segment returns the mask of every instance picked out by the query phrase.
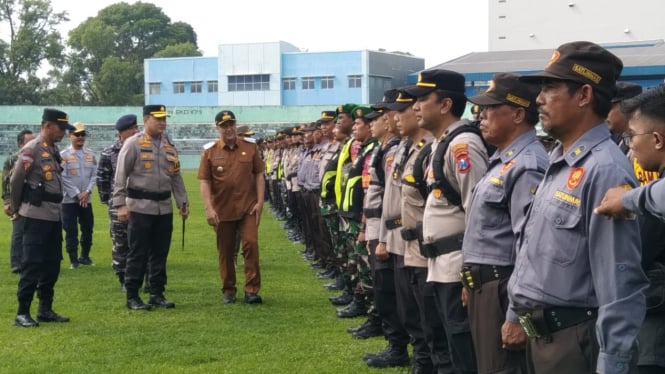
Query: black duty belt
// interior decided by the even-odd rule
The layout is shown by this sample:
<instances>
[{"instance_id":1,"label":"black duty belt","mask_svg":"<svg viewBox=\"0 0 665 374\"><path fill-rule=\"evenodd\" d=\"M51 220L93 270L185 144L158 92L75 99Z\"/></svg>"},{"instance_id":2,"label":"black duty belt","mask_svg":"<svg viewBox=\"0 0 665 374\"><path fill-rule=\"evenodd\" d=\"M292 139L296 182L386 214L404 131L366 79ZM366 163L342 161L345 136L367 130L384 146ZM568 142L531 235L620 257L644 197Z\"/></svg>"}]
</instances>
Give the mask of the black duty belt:
<instances>
[{"instance_id":1,"label":"black duty belt","mask_svg":"<svg viewBox=\"0 0 665 374\"><path fill-rule=\"evenodd\" d=\"M321 190L319 188L313 189L303 188L303 191L309 193L320 194Z\"/></svg>"},{"instance_id":2,"label":"black duty belt","mask_svg":"<svg viewBox=\"0 0 665 374\"><path fill-rule=\"evenodd\" d=\"M402 221L400 216L399 218L389 219L385 221L385 225L388 230L393 230L398 228L402 226Z\"/></svg>"},{"instance_id":3,"label":"black duty belt","mask_svg":"<svg viewBox=\"0 0 665 374\"><path fill-rule=\"evenodd\" d=\"M416 240L419 238L418 231L416 228L402 228L400 231L401 236L403 240L408 241Z\"/></svg>"},{"instance_id":4,"label":"black duty belt","mask_svg":"<svg viewBox=\"0 0 665 374\"><path fill-rule=\"evenodd\" d=\"M382 208L380 207L378 208L364 208L363 212L366 218L380 218L382 214Z\"/></svg>"},{"instance_id":5,"label":"black duty belt","mask_svg":"<svg viewBox=\"0 0 665 374\"><path fill-rule=\"evenodd\" d=\"M597 318L599 308L554 307L552 308L540 309L528 311L519 311L519 321L529 338L550 338L553 333L582 323Z\"/></svg>"},{"instance_id":6,"label":"black duty belt","mask_svg":"<svg viewBox=\"0 0 665 374\"><path fill-rule=\"evenodd\" d=\"M461 249L464 235L462 234L458 234L439 239L431 243L421 243L420 249L422 256L429 258L433 258L456 251Z\"/></svg>"},{"instance_id":7,"label":"black duty belt","mask_svg":"<svg viewBox=\"0 0 665 374\"><path fill-rule=\"evenodd\" d=\"M460 274L462 284L469 290L479 289L483 284L495 280L499 280L508 278L511 276L514 266L485 265L484 264L478 265L472 265L464 266Z\"/></svg>"},{"instance_id":8,"label":"black duty belt","mask_svg":"<svg viewBox=\"0 0 665 374\"><path fill-rule=\"evenodd\" d=\"M134 199L142 199L156 201L160 201L168 199L171 197L171 191L157 192L152 192L134 189L129 187L127 190L127 197Z\"/></svg>"}]
</instances>

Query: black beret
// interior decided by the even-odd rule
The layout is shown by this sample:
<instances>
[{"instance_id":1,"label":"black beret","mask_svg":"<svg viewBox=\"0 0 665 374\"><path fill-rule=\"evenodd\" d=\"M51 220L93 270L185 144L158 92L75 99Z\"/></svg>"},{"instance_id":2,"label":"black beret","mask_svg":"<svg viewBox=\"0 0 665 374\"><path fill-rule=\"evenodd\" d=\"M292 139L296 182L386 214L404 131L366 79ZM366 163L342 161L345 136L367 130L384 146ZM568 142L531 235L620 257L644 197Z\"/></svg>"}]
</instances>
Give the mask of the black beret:
<instances>
[{"instance_id":1,"label":"black beret","mask_svg":"<svg viewBox=\"0 0 665 374\"><path fill-rule=\"evenodd\" d=\"M127 114L119 118L116 122L115 127L117 131L122 131L131 127L135 125L137 125L137 116L133 114Z\"/></svg>"}]
</instances>

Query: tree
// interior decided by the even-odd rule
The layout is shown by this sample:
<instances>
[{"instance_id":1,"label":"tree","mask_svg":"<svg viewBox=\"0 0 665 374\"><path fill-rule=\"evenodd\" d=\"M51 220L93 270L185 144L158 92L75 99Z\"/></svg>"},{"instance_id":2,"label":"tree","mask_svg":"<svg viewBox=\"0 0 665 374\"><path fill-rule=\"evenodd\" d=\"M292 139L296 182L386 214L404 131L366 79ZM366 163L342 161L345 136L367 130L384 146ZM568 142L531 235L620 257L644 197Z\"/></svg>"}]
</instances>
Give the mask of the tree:
<instances>
[{"instance_id":1,"label":"tree","mask_svg":"<svg viewBox=\"0 0 665 374\"><path fill-rule=\"evenodd\" d=\"M171 45L156 53L154 57L158 58L177 57L183 57L202 56L202 54L194 44L190 43L181 43L177 44Z\"/></svg>"},{"instance_id":2,"label":"tree","mask_svg":"<svg viewBox=\"0 0 665 374\"><path fill-rule=\"evenodd\" d=\"M0 34L0 104L6 105L21 104L42 104L44 100L42 95L46 88L48 81L37 77L38 71L47 63L56 69L62 67L63 61L62 55L63 47L60 33L54 28L63 21L68 21L66 12L54 12L49 0L0 0L0 27L9 32Z\"/></svg>"},{"instance_id":3,"label":"tree","mask_svg":"<svg viewBox=\"0 0 665 374\"><path fill-rule=\"evenodd\" d=\"M71 58L83 67L77 74L83 80L81 87L85 92L85 96L92 105L136 105L143 102L143 63L144 59L153 57L167 48L170 53L180 53L180 57L186 54L200 56L196 42L196 35L191 26L181 22L172 23L169 17L164 14L162 9L152 4L139 2L132 4L121 2L107 7L99 11L96 17L89 18L69 33L68 43L72 50Z\"/></svg>"}]
</instances>

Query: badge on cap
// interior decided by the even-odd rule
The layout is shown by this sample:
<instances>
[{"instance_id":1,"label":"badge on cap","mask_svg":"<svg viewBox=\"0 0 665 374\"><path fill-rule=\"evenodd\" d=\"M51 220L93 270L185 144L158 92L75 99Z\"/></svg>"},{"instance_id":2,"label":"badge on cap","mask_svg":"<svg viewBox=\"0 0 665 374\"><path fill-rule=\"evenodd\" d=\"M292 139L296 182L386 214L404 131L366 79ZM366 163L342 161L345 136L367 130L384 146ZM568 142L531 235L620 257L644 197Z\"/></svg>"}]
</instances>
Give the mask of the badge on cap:
<instances>
[{"instance_id":1,"label":"badge on cap","mask_svg":"<svg viewBox=\"0 0 665 374\"><path fill-rule=\"evenodd\" d=\"M552 55L547 65L546 64L546 69L548 68L559 59L560 56L560 52L557 50L555 50Z\"/></svg>"}]
</instances>

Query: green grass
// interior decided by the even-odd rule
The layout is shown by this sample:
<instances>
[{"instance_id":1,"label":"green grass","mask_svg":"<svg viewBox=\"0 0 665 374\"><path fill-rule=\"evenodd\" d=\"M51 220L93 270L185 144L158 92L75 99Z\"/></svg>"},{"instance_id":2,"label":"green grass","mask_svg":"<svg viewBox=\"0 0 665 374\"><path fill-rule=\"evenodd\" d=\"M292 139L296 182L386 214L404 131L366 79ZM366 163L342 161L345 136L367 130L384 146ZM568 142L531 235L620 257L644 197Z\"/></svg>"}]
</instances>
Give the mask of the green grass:
<instances>
[{"instance_id":1,"label":"green grass","mask_svg":"<svg viewBox=\"0 0 665 374\"><path fill-rule=\"evenodd\" d=\"M97 266L68 270L68 261L62 261L62 270L55 291L54 309L73 320L65 324L42 323L38 328L24 329L12 325L17 306L16 295L18 276L9 272L9 242L11 227L9 219L0 220L0 248L4 248L0 266L0 373L7 373L182 373L345 373L380 372L369 368L359 357L364 353L378 351L386 345L384 339L355 340L345 331L346 327L363 323L363 319L339 319L327 299L332 293L323 289L322 283L297 252L303 247L287 240L279 222L272 217L267 206L263 215L259 236L263 305L249 306L241 302L231 305L222 305L214 232L206 223L195 173L187 170L185 178L191 204L191 216L187 221L186 244L184 252L180 247L181 230L179 215L175 219L172 246L168 261L168 283L165 296L178 304L174 310L128 311L125 307L125 298L111 269L111 249L107 210L94 197L95 228L91 255ZM243 272L239 262L239 302L242 298ZM406 369L380 370L381 373L406 372ZM36 296L31 309L34 317L38 301Z\"/></svg>"}]
</instances>

